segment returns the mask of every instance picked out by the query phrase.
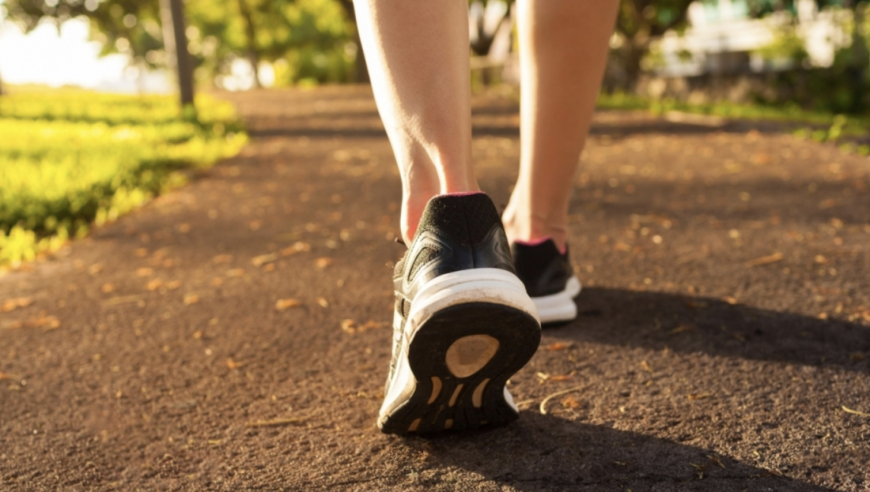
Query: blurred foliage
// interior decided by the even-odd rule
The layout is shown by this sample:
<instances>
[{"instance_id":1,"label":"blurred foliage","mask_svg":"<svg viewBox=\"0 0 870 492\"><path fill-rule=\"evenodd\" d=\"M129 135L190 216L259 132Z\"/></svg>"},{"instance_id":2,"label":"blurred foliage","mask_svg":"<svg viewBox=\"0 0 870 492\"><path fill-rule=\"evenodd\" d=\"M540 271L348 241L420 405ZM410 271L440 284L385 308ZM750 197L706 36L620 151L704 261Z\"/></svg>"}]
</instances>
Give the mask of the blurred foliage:
<instances>
[{"instance_id":1,"label":"blurred foliage","mask_svg":"<svg viewBox=\"0 0 870 492\"><path fill-rule=\"evenodd\" d=\"M767 60L784 59L790 61L797 69L775 74L772 80L775 95L760 96L759 100L766 103L795 102L811 109L836 113L861 114L870 114L870 8L863 2L856 5L852 11L834 17L842 20L840 28L852 38L849 43L836 49L831 67L809 68L809 56L805 48L804 40L795 24L784 26L774 43L757 51Z\"/></svg>"},{"instance_id":2,"label":"blurred foliage","mask_svg":"<svg viewBox=\"0 0 870 492\"><path fill-rule=\"evenodd\" d=\"M357 51L354 41L355 28L348 12L340 0L186 0L185 4L189 50L196 61L198 78L202 81L214 82L219 76L230 74L234 60L247 59L254 67L263 62L273 63L276 73L276 85L283 85L301 82L345 82L350 78ZM91 22L93 38L103 44L103 54L118 52L130 55L134 64L151 67L166 67L167 55L163 49L159 0L5 0L8 18L28 30L36 27L43 20L58 23L79 16L86 16Z\"/></svg>"},{"instance_id":3,"label":"blurred foliage","mask_svg":"<svg viewBox=\"0 0 870 492\"><path fill-rule=\"evenodd\" d=\"M0 265L31 259L40 253L57 249L70 237L86 234L91 221L100 225L139 206L152 197L185 181L184 169L208 166L237 152L246 139L231 105L202 96L196 101L198 120L188 121L180 118L173 98L162 96L140 97L96 94L84 91L65 91L58 94L33 92L3 96L0 103L0 183Z\"/></svg>"},{"instance_id":4,"label":"blurred foliage","mask_svg":"<svg viewBox=\"0 0 870 492\"><path fill-rule=\"evenodd\" d=\"M695 104L673 99L658 100L626 93L600 94L597 104L598 109L635 110L645 110L661 117L673 111L732 119L779 122L793 129L796 136L800 138L809 138L819 142L830 142L840 144L843 151L854 151L862 155L870 155L870 147L866 142L866 133L870 125L870 117L845 115L823 110L805 109L793 102L782 104L743 104L724 101L704 104Z\"/></svg>"}]
</instances>

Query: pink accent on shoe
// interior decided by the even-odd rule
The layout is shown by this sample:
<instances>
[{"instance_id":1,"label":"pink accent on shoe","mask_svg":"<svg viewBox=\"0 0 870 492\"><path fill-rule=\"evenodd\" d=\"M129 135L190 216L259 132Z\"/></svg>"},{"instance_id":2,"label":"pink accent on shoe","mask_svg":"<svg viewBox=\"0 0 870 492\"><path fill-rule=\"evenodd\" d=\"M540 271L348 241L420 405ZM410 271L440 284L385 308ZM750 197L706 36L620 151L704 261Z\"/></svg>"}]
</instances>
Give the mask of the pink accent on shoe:
<instances>
[{"instance_id":1,"label":"pink accent on shoe","mask_svg":"<svg viewBox=\"0 0 870 492\"><path fill-rule=\"evenodd\" d=\"M462 192L448 193L438 196L466 196L480 194L485 194L484 192L480 191L470 191L468 192Z\"/></svg>"},{"instance_id":2,"label":"pink accent on shoe","mask_svg":"<svg viewBox=\"0 0 870 492\"><path fill-rule=\"evenodd\" d=\"M545 236L545 237L528 240L516 240L513 242L520 244L528 246L537 246L549 240L553 240L551 236ZM561 248L557 248L561 254L565 254L567 250L567 246Z\"/></svg>"}]
</instances>

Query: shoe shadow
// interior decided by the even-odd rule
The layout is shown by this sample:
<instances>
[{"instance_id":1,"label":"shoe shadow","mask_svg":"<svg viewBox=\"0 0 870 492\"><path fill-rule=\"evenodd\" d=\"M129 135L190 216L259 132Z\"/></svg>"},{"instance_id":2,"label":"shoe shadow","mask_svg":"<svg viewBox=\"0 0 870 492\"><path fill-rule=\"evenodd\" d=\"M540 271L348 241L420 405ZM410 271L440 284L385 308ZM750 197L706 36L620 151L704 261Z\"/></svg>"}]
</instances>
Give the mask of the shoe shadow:
<instances>
[{"instance_id":1,"label":"shoe shadow","mask_svg":"<svg viewBox=\"0 0 870 492\"><path fill-rule=\"evenodd\" d=\"M790 313L764 310L711 298L693 297L672 294L592 287L584 289L577 301L579 316L574 322L548 330L548 334L572 340L659 350L666 349L682 352L705 352L713 355L815 366L833 366L855 372L870 373L870 333L867 328L857 324L835 319L823 320Z\"/></svg>"},{"instance_id":2,"label":"shoe shadow","mask_svg":"<svg viewBox=\"0 0 870 492\"><path fill-rule=\"evenodd\" d=\"M482 476L498 485L524 491L553 490L620 490L644 491L699 490L708 491L767 490L801 492L818 492L830 490L766 470L702 448L598 425L592 425L525 410L518 422L506 427L460 434L406 440L404 445L423 453L427 458L426 468L439 469L441 474L429 476L427 486L444 487L454 480L455 490L463 490L473 485L459 481L453 470L460 469Z\"/></svg>"}]
</instances>

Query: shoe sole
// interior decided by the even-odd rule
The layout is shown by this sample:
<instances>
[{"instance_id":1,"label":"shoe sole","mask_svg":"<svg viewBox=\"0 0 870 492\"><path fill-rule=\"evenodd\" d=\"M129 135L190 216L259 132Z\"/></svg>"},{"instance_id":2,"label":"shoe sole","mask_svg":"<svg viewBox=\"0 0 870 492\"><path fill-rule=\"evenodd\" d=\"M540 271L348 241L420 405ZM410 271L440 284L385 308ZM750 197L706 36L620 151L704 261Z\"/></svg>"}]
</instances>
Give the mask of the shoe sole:
<instances>
[{"instance_id":1,"label":"shoe sole","mask_svg":"<svg viewBox=\"0 0 870 492\"><path fill-rule=\"evenodd\" d=\"M534 313L534 305L525 293L518 279L507 284L504 280L510 273L499 270L494 274L478 269L453 273L453 280L465 278L466 282L455 283L446 288L422 289L415 301L436 309L413 309L407 320L413 329L406 347L402 347L398 367L378 421L379 428L386 433L401 434L473 429L481 426L506 424L518 418L518 411L505 387L507 380L527 363L535 353L540 341L540 325ZM420 324L412 323L415 314L430 312ZM483 300L474 300L475 291Z\"/></svg>"},{"instance_id":2,"label":"shoe sole","mask_svg":"<svg viewBox=\"0 0 870 492\"><path fill-rule=\"evenodd\" d=\"M573 298L578 296L582 289L581 283L576 276L572 276L568 281L564 290L558 293L546 296L531 298L536 306L540 320L542 325L546 324L559 323L574 320L577 316L577 308Z\"/></svg>"}]
</instances>

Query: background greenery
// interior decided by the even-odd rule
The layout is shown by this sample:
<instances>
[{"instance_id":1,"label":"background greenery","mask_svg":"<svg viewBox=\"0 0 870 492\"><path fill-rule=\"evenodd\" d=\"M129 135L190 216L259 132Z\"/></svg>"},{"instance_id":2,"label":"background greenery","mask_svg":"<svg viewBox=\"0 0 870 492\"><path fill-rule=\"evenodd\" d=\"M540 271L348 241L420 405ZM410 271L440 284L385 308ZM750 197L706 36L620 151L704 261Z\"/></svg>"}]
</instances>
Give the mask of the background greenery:
<instances>
[{"instance_id":1,"label":"background greenery","mask_svg":"<svg viewBox=\"0 0 870 492\"><path fill-rule=\"evenodd\" d=\"M56 249L70 237L85 235L91 223L101 224L139 206L154 195L185 181L184 169L207 166L238 151L247 138L236 119L231 105L201 95L197 100L198 118L181 118L174 98L163 96L140 97L98 94L84 91L63 91L54 93L32 92L0 97L0 199L0 265L32 259L40 253Z\"/></svg>"}]
</instances>

